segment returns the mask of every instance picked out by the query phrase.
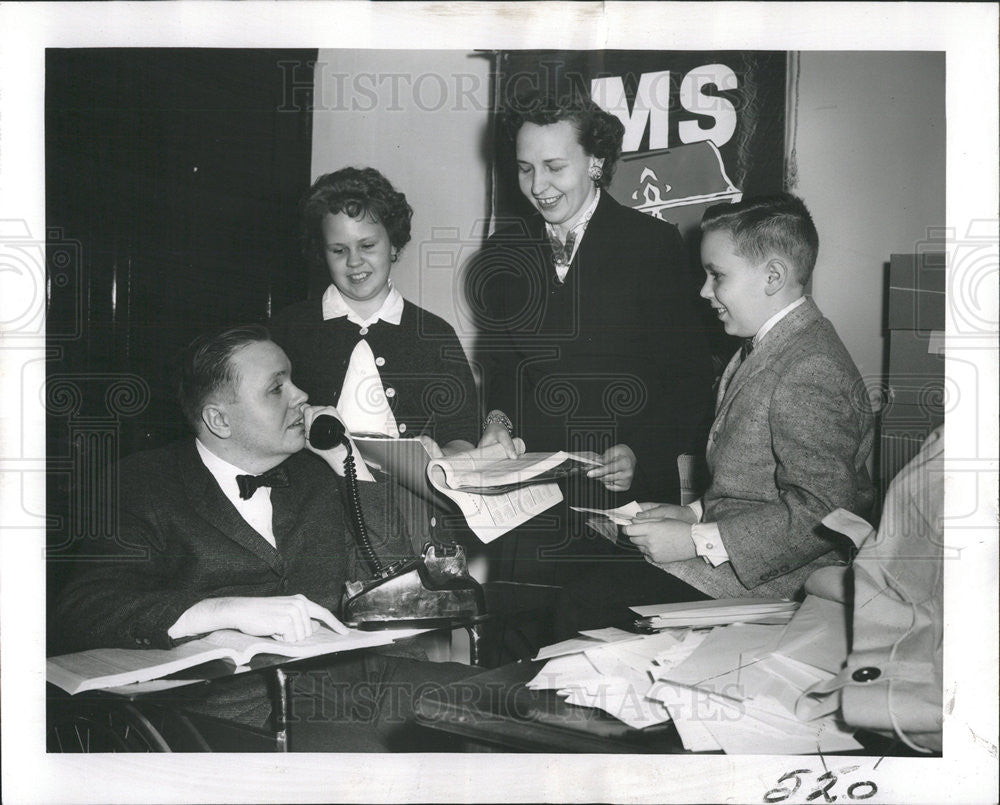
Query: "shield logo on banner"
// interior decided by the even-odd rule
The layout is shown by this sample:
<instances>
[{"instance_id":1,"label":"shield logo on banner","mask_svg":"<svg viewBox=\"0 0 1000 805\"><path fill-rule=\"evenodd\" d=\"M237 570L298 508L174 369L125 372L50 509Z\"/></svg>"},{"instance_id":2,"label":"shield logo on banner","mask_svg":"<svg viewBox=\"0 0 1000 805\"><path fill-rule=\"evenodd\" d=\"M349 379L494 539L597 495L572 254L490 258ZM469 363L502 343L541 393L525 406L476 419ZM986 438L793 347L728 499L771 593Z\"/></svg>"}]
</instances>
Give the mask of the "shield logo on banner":
<instances>
[{"instance_id":1,"label":"shield logo on banner","mask_svg":"<svg viewBox=\"0 0 1000 805\"><path fill-rule=\"evenodd\" d=\"M742 191L734 186L727 174L720 152L711 139L670 148L623 155L618 165L609 192L619 203L674 224L685 234L697 227L705 210L710 206L721 203L736 203L742 199Z\"/></svg>"}]
</instances>

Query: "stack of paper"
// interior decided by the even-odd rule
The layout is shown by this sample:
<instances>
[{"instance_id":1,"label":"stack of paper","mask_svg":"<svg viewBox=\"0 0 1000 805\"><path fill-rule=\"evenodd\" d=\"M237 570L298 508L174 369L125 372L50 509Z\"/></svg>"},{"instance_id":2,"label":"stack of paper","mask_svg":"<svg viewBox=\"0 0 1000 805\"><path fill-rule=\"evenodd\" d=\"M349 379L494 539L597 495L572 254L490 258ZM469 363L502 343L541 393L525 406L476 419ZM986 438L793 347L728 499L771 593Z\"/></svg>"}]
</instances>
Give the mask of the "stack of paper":
<instances>
[{"instance_id":1,"label":"stack of paper","mask_svg":"<svg viewBox=\"0 0 1000 805\"><path fill-rule=\"evenodd\" d=\"M531 689L553 689L570 704L602 709L632 727L641 728L670 721L669 713L661 703L646 696L653 683L651 671L658 656L676 649L682 640L667 632L654 635L639 635L612 628L580 633L584 636L542 649L536 659L552 658L526 686Z\"/></svg>"},{"instance_id":2,"label":"stack of paper","mask_svg":"<svg viewBox=\"0 0 1000 805\"><path fill-rule=\"evenodd\" d=\"M705 601L631 607L631 610L642 617L642 625L655 629L677 627L707 627L741 622L748 623L787 624L798 608L798 603L782 599L718 599Z\"/></svg>"},{"instance_id":3,"label":"stack of paper","mask_svg":"<svg viewBox=\"0 0 1000 805\"><path fill-rule=\"evenodd\" d=\"M830 714L815 708L808 715L812 720L803 720L796 716L796 702L809 687L833 676L832 672L778 652L786 633L783 627L754 624L738 624L714 629L682 663L657 671L657 682L649 691L650 696L662 702L673 717L685 746L694 751L721 749L729 753L762 753L787 754L841 751L860 748L850 729L846 729Z\"/></svg>"},{"instance_id":4,"label":"stack of paper","mask_svg":"<svg viewBox=\"0 0 1000 805\"><path fill-rule=\"evenodd\" d=\"M708 629L672 628L644 636L616 629L596 630L542 650L536 658L550 660L527 686L533 689L554 689L571 704L600 708L636 729L673 720L685 747L692 751L721 751L744 754L788 754L845 751L861 746L832 714L836 704L805 694L810 688L835 676L847 655L845 612L839 604L809 596L796 613L795 604L781 600L723 601L633 608L638 614L662 615L691 625L691 618L727 618L726 625ZM783 618L784 624L732 622L732 618L744 619L747 614Z\"/></svg>"}]
</instances>

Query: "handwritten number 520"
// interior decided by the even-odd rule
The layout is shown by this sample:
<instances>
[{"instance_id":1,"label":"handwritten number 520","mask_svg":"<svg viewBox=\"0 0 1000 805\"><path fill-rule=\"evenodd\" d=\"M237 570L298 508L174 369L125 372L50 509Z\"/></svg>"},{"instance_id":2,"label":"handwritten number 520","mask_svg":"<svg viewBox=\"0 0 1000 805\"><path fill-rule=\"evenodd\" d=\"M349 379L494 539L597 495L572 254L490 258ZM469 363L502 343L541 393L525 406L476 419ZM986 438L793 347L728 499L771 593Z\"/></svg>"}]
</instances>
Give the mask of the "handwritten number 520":
<instances>
[{"instance_id":1,"label":"handwritten number 520","mask_svg":"<svg viewBox=\"0 0 1000 805\"><path fill-rule=\"evenodd\" d=\"M778 786L768 791L764 796L764 802L769 803L781 802L793 796L803 784L800 775L808 775L813 774L812 769L796 769L785 774L777 780ZM838 799L837 795L829 793L837 781L837 777L832 771L828 771L816 778L817 787L805 798L808 803L821 798L824 803L833 803ZM863 800L872 797L878 790L876 784L871 781L854 782L847 789L847 798L851 800ZM841 770L842 774L859 768L856 766ZM787 781L794 781L792 786L781 786Z\"/></svg>"}]
</instances>

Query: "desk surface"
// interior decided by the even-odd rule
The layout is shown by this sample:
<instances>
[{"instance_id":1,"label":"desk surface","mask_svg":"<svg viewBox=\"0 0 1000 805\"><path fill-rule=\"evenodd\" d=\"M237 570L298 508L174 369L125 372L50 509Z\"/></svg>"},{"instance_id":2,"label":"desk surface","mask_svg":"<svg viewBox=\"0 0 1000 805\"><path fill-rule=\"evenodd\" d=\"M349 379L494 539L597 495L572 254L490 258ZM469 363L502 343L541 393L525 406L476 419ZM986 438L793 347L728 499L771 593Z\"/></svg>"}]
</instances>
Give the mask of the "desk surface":
<instances>
[{"instance_id":1,"label":"desk surface","mask_svg":"<svg viewBox=\"0 0 1000 805\"><path fill-rule=\"evenodd\" d=\"M552 690L531 690L524 686L544 667L545 661L525 661L507 665L423 694L415 704L416 721L425 726L459 735L483 744L492 744L517 751L555 753L653 753L674 754L687 753L673 724L668 723L637 730L601 710L568 704ZM903 757L928 757L902 744L898 739L859 730L855 735L863 749L836 754L843 755L873 755Z\"/></svg>"},{"instance_id":2,"label":"desk surface","mask_svg":"<svg viewBox=\"0 0 1000 805\"><path fill-rule=\"evenodd\" d=\"M559 753L570 752L593 753L680 753L685 751L674 726L669 723L638 730L630 727L601 710L568 704L551 690L530 690L524 686L544 666L544 662L519 662L507 665L423 694L415 705L416 720L421 724L479 741L523 751Z\"/></svg>"}]
</instances>

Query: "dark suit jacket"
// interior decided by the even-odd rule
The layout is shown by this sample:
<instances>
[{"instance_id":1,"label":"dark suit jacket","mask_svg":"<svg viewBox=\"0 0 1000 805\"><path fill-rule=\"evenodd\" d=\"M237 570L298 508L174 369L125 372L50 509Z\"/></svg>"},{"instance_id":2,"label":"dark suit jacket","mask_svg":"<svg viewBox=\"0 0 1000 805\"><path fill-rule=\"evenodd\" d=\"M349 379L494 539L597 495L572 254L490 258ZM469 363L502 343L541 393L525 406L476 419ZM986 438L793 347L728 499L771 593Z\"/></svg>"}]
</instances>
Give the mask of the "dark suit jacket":
<instances>
[{"instance_id":1,"label":"dark suit jacket","mask_svg":"<svg viewBox=\"0 0 1000 805\"><path fill-rule=\"evenodd\" d=\"M697 319L696 281L687 268L682 241L675 226L623 207L604 191L563 285L557 282L543 220L539 215L497 231L488 241L470 272L470 297L480 308L478 358L482 363L486 409L504 409L531 450L592 449L599 452L614 443L627 443L638 456L638 471L628 499L678 500L677 454L701 451L712 408L712 367L706 335Z\"/></svg>"},{"instance_id":2,"label":"dark suit jacket","mask_svg":"<svg viewBox=\"0 0 1000 805\"><path fill-rule=\"evenodd\" d=\"M873 487L865 464L873 444L873 418L867 393L856 366L835 331L809 298L775 325L741 366L737 354L727 367L719 386L717 414L709 436L707 459L712 480L704 499L704 522L717 522L730 561L714 568L700 558L662 565L665 570L714 597L790 597L799 594L807 577L819 567L844 561L834 542L820 530L820 520L834 509L844 508L866 517L873 502Z\"/></svg>"},{"instance_id":3,"label":"dark suit jacket","mask_svg":"<svg viewBox=\"0 0 1000 805\"><path fill-rule=\"evenodd\" d=\"M204 598L227 596L261 596L302 594L336 613L345 580L370 577L367 566L359 559L337 477L321 459L305 451L284 461L290 480L288 488L272 488L276 550L244 521L201 461L192 438L124 459L119 466L119 499L112 511L117 518L116 539L98 545L77 561L74 574L57 597L51 622L61 635L61 650L67 652L102 647L139 648L169 648L173 644L166 631L186 609ZM384 506L371 484L362 484L364 514L379 558L388 561L413 554L401 524L389 537Z\"/></svg>"}]
</instances>

